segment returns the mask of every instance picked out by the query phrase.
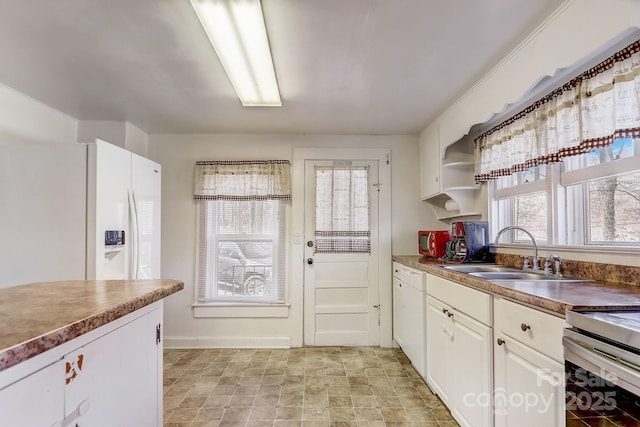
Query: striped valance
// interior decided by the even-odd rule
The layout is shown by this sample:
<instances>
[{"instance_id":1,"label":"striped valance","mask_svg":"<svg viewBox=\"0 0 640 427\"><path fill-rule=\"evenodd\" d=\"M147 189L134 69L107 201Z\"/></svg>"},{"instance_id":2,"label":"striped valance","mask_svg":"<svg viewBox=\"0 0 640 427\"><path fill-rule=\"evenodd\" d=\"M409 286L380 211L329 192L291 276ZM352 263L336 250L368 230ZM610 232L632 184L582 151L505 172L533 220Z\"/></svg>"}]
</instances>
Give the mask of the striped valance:
<instances>
[{"instance_id":1,"label":"striped valance","mask_svg":"<svg viewBox=\"0 0 640 427\"><path fill-rule=\"evenodd\" d=\"M583 154L597 148L612 144L618 138L640 138L640 39L586 71L505 121L479 136L475 140L476 182L482 182L526 170L534 166L560 161L567 157Z\"/></svg>"},{"instance_id":2,"label":"striped valance","mask_svg":"<svg viewBox=\"0 0 640 427\"><path fill-rule=\"evenodd\" d=\"M197 161L194 170L194 200L235 200L239 201L256 200L291 200L291 164L289 160L255 160L251 161Z\"/></svg>"}]
</instances>

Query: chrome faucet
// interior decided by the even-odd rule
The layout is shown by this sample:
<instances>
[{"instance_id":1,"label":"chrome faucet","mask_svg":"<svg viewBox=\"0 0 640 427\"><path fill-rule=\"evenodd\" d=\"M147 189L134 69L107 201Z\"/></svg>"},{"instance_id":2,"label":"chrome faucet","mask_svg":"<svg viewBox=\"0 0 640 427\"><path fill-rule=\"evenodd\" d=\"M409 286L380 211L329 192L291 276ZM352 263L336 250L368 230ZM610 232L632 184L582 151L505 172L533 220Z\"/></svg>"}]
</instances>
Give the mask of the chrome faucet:
<instances>
[{"instance_id":1,"label":"chrome faucet","mask_svg":"<svg viewBox=\"0 0 640 427\"><path fill-rule=\"evenodd\" d=\"M504 232L512 230L517 230L521 231L527 235L531 240L533 247L533 263L532 270L540 270L540 261L538 255L538 250L536 241L532 234L525 229L519 226L506 226L497 232L495 240L493 245L497 245L499 238ZM525 263L525 269L527 263Z\"/></svg>"}]
</instances>

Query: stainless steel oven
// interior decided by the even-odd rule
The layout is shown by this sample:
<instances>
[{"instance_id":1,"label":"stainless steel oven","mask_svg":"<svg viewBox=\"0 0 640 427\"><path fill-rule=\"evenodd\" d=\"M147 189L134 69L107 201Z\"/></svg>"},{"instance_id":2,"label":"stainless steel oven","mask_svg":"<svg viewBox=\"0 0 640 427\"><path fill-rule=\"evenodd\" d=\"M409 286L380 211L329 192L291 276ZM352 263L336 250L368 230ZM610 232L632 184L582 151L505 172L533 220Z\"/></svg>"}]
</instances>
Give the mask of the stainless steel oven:
<instances>
[{"instance_id":1,"label":"stainless steel oven","mask_svg":"<svg viewBox=\"0 0 640 427\"><path fill-rule=\"evenodd\" d=\"M566 419L567 427L589 426L625 427L630 426L640 426L640 311L618 311L580 312L568 311L566 319L571 328L565 330L563 340L566 377Z\"/></svg>"}]
</instances>

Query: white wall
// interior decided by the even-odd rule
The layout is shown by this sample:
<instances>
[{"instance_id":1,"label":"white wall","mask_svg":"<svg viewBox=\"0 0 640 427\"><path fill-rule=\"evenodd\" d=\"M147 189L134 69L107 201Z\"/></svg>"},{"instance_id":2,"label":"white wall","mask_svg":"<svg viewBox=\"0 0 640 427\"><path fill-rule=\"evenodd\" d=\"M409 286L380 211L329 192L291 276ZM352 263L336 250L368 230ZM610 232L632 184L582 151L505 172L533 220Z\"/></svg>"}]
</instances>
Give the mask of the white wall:
<instances>
[{"instance_id":1,"label":"white wall","mask_svg":"<svg viewBox=\"0 0 640 427\"><path fill-rule=\"evenodd\" d=\"M196 210L192 195L193 166L196 160L281 159L292 160L294 147L330 147L391 148L392 169L392 249L394 254L416 254L416 231L432 223L433 212L429 206L419 200L418 136L339 136L292 135L149 135L149 157L161 164L163 169L162 190L162 277L181 279L185 282L185 289L165 301L165 346L245 345L266 346L287 342L297 346L302 340L302 325L287 318L236 318L194 319L191 306L194 300L194 286L196 243ZM391 286L391 278L382 278L381 286ZM291 304L299 307L303 301L292 300ZM288 286L302 286L297 279Z\"/></svg>"},{"instance_id":2,"label":"white wall","mask_svg":"<svg viewBox=\"0 0 640 427\"><path fill-rule=\"evenodd\" d=\"M640 26L640 2L636 0L609 0L605 3L600 0L567 0L521 43L488 73L477 81L467 92L445 109L443 113L424 128L426 129L433 123L438 122L441 148L451 145L466 135L473 126L495 119L494 114L509 116L509 111L515 115L522 107L522 102L533 95L529 91L544 78L556 75L557 71L586 61L594 56L594 52L604 51L636 32ZM488 211L487 184L482 184L482 190L477 193L476 206L482 213L483 219L487 219ZM567 259L591 260L584 254L569 254ZM621 263L614 256L606 262Z\"/></svg>"},{"instance_id":3,"label":"white wall","mask_svg":"<svg viewBox=\"0 0 640 427\"><path fill-rule=\"evenodd\" d=\"M128 122L120 121L88 120L81 120L78 125L78 129L77 142L84 143L93 143L95 139L99 139L121 147L139 155L146 157L148 153L148 136L145 132Z\"/></svg>"},{"instance_id":4,"label":"white wall","mask_svg":"<svg viewBox=\"0 0 640 427\"><path fill-rule=\"evenodd\" d=\"M46 105L8 87L0 84L0 143L30 142L65 143L72 143L76 142L78 120Z\"/></svg>"}]
</instances>

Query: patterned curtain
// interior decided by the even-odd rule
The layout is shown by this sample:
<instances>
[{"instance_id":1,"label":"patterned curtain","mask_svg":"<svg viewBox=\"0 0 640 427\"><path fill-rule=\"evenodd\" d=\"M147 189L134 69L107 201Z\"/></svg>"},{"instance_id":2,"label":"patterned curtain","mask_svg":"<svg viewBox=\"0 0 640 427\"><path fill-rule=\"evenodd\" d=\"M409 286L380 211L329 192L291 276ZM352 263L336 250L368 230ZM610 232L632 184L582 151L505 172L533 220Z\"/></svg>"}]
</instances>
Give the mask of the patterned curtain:
<instances>
[{"instance_id":1,"label":"patterned curtain","mask_svg":"<svg viewBox=\"0 0 640 427\"><path fill-rule=\"evenodd\" d=\"M238 201L257 200L291 200L291 165L289 160L266 160L262 161L197 161L194 170L194 200L234 200Z\"/></svg>"},{"instance_id":2,"label":"patterned curtain","mask_svg":"<svg viewBox=\"0 0 640 427\"><path fill-rule=\"evenodd\" d=\"M611 144L618 138L640 138L640 39L599 64L563 85L514 116L486 132L475 139L476 182L482 182L526 170L534 166L561 161L566 157L582 154Z\"/></svg>"}]
</instances>

